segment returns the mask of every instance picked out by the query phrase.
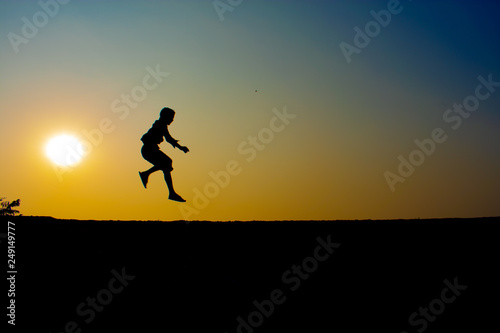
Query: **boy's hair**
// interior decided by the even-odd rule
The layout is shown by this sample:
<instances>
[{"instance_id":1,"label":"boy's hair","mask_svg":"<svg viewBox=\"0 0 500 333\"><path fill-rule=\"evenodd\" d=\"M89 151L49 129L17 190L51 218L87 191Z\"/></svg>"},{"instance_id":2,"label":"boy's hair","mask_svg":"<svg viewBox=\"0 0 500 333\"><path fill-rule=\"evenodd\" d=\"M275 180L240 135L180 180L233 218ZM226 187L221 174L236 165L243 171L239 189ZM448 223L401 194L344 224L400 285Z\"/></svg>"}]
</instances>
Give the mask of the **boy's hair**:
<instances>
[{"instance_id":1,"label":"boy's hair","mask_svg":"<svg viewBox=\"0 0 500 333\"><path fill-rule=\"evenodd\" d=\"M175 111L170 108L166 107L160 111L160 118L163 118L169 116L173 116L175 115Z\"/></svg>"}]
</instances>

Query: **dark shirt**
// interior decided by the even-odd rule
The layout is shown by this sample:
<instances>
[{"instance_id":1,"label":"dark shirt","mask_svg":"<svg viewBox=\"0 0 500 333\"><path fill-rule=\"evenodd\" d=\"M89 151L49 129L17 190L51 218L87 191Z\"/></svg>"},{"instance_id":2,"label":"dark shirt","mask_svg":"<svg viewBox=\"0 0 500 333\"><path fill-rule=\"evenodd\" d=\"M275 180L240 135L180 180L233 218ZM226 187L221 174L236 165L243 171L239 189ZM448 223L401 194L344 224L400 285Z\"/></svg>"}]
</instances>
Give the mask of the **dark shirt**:
<instances>
[{"instance_id":1,"label":"dark shirt","mask_svg":"<svg viewBox=\"0 0 500 333\"><path fill-rule=\"evenodd\" d=\"M153 124L151 128L149 129L147 133L142 136L141 141L146 145L158 145L163 142L163 138L174 147L174 148L178 146L178 140L172 138L168 130L168 125L160 123L157 119Z\"/></svg>"}]
</instances>

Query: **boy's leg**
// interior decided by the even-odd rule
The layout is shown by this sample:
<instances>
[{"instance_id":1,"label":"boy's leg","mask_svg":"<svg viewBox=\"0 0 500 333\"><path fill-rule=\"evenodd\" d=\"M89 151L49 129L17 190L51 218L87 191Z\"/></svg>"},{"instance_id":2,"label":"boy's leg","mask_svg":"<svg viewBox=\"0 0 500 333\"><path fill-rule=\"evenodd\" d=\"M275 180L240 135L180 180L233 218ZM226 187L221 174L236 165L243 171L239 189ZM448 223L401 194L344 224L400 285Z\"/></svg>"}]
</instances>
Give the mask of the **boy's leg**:
<instances>
[{"instance_id":1,"label":"boy's leg","mask_svg":"<svg viewBox=\"0 0 500 333\"><path fill-rule=\"evenodd\" d=\"M141 149L141 154L145 160L155 165L148 170L144 172L138 172L144 187L147 188L148 179L151 173L152 173L161 169L157 166L158 159L162 158L164 154L162 154L158 147L153 145L144 145Z\"/></svg>"},{"instance_id":2,"label":"boy's leg","mask_svg":"<svg viewBox=\"0 0 500 333\"><path fill-rule=\"evenodd\" d=\"M154 166L152 167L146 171L142 173L145 174L149 177L150 174L152 173L160 170L160 167L156 166Z\"/></svg>"},{"instance_id":3,"label":"boy's leg","mask_svg":"<svg viewBox=\"0 0 500 333\"><path fill-rule=\"evenodd\" d=\"M165 181L169 190L169 199L172 200L181 202L185 202L186 200L176 193L173 187L173 183L172 179L171 174L169 171L163 170L164 174Z\"/></svg>"},{"instance_id":4,"label":"boy's leg","mask_svg":"<svg viewBox=\"0 0 500 333\"><path fill-rule=\"evenodd\" d=\"M148 179L150 174L159 170L160 170L160 168L156 166L154 166L148 170L144 172L139 172L140 177L144 187L147 188Z\"/></svg>"}]
</instances>

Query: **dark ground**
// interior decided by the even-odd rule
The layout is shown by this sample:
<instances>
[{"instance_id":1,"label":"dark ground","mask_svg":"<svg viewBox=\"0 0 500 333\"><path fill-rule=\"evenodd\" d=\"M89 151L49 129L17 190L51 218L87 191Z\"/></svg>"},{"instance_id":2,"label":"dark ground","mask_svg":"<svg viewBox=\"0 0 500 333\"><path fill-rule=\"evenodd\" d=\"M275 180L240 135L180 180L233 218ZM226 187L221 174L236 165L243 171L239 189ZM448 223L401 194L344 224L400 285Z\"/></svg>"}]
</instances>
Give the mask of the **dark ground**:
<instances>
[{"instance_id":1,"label":"dark ground","mask_svg":"<svg viewBox=\"0 0 500 333\"><path fill-rule=\"evenodd\" d=\"M161 222L73 221L36 217L17 217L8 219L16 224L16 331L33 332L261 332L487 332L498 330L499 288L498 258L500 251L497 228L500 218L425 220L298 222ZM326 260L319 262L311 259L320 243L318 238L340 244L330 256L322 246L316 253ZM449 304L441 300L446 278L451 283L468 286L456 297L450 290L443 293ZM113 278L113 269L130 277L123 288ZM92 310L87 300L98 296L105 303L100 310ZM302 265L305 258L310 273L287 272L294 265ZM278 289L282 292L272 312L269 305L272 291ZM258 314L254 301L260 302L269 313L268 317ZM436 314L428 313L428 319L417 312L432 305ZM255 327L241 325L236 319L242 316L247 324L249 316ZM1 250L6 252L6 239L2 239ZM2 220L2 233L6 232L6 221ZM116 294L109 292L110 280L114 289ZM413 326L408 318L415 312Z\"/></svg>"}]
</instances>

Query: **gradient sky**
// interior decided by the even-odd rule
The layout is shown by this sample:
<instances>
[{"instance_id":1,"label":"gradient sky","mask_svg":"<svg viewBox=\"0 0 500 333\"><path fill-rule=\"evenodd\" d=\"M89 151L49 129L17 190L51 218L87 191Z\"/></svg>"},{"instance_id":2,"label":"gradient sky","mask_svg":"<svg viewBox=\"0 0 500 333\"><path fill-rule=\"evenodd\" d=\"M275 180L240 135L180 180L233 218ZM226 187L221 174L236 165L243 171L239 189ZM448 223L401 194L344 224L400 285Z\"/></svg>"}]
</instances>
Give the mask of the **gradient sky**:
<instances>
[{"instance_id":1,"label":"gradient sky","mask_svg":"<svg viewBox=\"0 0 500 333\"><path fill-rule=\"evenodd\" d=\"M388 9L388 1L296 1L244 0L220 18L211 1L69 1L44 23L38 1L0 1L1 44L0 49L0 152L1 156L0 195L10 200L20 198L22 214L81 219L172 220L376 219L499 216L498 194L500 190L500 86L455 130L443 118L446 110L475 92L479 75L500 82L499 1L401 1L398 12L348 63L339 45L343 42L354 45L355 27L363 29L373 18L370 12ZM173 159L173 179L177 192L189 201L183 204L170 201L161 171L151 176L147 191L143 188L137 173L152 166L140 156L141 139L165 105L177 111L169 133L192 151L185 154L164 142L161 149ZM113 129L102 135L79 164L64 171L56 168L43 151L48 140L59 133L71 133L86 141L84 133L94 131L105 118ZM442 128L448 138L403 181L390 188L384 173L398 173L399 155L407 158L417 147L414 141L428 139L435 128ZM150 67L170 73L132 109L119 99L141 85ZM223 171L231 160L239 164L239 171L224 188L209 186L216 193L204 203L195 197L196 189L203 192L212 179L208 173ZM11 33L22 36L23 16L32 23L34 14L42 26L14 50ZM269 138L270 120L283 110L296 117ZM268 144L249 161L249 137L261 134Z\"/></svg>"}]
</instances>

